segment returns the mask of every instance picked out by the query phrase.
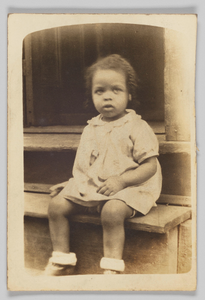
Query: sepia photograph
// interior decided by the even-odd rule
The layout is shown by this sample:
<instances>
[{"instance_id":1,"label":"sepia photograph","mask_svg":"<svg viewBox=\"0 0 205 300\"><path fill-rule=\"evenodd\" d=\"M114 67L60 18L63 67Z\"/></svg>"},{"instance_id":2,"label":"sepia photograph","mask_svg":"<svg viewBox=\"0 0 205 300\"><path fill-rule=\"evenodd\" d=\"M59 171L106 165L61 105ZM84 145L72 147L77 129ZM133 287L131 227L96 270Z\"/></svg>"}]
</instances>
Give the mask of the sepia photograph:
<instances>
[{"instance_id":1,"label":"sepia photograph","mask_svg":"<svg viewBox=\"0 0 205 300\"><path fill-rule=\"evenodd\" d=\"M187 291L196 289L196 153L195 120L195 66L197 17L193 14L182 15L94 14L11 14L8 18L8 250L8 289L13 290L56 290L81 291L178 290Z\"/></svg>"}]
</instances>

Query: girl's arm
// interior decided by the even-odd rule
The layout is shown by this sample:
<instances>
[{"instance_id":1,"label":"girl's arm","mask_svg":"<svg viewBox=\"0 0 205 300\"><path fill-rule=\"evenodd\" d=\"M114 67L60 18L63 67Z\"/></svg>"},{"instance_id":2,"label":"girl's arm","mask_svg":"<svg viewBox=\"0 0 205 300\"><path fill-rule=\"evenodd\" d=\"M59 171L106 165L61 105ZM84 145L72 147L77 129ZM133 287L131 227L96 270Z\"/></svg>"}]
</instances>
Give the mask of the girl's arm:
<instances>
[{"instance_id":1,"label":"girl's arm","mask_svg":"<svg viewBox=\"0 0 205 300\"><path fill-rule=\"evenodd\" d=\"M107 179L97 190L98 193L103 194L107 196L111 196L123 189L130 186L141 184L146 181L148 180L156 173L157 169L157 162L156 157L150 157L143 161L139 167L133 170L130 170L126 172L119 176L112 176Z\"/></svg>"},{"instance_id":2,"label":"girl's arm","mask_svg":"<svg viewBox=\"0 0 205 300\"><path fill-rule=\"evenodd\" d=\"M134 185L140 184L148 180L156 173L157 169L157 162L156 157L152 157L143 161L139 167L133 170L130 170L124 173L120 176L124 184L124 188L127 187Z\"/></svg>"}]
</instances>

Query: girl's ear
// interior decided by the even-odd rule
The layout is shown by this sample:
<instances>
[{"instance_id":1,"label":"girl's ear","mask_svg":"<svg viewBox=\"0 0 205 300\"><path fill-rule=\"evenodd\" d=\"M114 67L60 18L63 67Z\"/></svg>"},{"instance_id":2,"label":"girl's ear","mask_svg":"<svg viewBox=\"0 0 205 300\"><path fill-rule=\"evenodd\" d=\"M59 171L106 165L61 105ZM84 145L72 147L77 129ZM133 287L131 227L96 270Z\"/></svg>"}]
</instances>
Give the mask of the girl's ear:
<instances>
[{"instance_id":1,"label":"girl's ear","mask_svg":"<svg viewBox=\"0 0 205 300\"><path fill-rule=\"evenodd\" d=\"M133 95L129 94L128 99L130 102L132 100L132 96Z\"/></svg>"}]
</instances>

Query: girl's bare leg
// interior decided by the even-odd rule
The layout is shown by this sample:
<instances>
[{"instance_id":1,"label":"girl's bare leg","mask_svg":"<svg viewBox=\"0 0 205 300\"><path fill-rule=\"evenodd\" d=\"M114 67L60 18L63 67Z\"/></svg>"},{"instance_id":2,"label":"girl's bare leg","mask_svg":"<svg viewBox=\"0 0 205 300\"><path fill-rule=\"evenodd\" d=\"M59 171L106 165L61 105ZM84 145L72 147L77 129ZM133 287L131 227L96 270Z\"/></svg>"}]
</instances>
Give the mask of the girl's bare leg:
<instances>
[{"instance_id":1,"label":"girl's bare leg","mask_svg":"<svg viewBox=\"0 0 205 300\"><path fill-rule=\"evenodd\" d=\"M101 218L103 229L103 241L104 253L104 257L118 259L122 260L125 238L124 221L132 215L132 209L128 206L121 200L108 200L103 207L101 213Z\"/></svg>"},{"instance_id":2,"label":"girl's bare leg","mask_svg":"<svg viewBox=\"0 0 205 300\"><path fill-rule=\"evenodd\" d=\"M52 242L53 247L53 251L57 251L67 253L71 252L70 251L70 230L69 221L68 219L69 215L74 214L80 212L83 208L80 206L57 195L57 196L51 199L49 206L48 212L49 224L50 234Z\"/></svg>"}]
</instances>

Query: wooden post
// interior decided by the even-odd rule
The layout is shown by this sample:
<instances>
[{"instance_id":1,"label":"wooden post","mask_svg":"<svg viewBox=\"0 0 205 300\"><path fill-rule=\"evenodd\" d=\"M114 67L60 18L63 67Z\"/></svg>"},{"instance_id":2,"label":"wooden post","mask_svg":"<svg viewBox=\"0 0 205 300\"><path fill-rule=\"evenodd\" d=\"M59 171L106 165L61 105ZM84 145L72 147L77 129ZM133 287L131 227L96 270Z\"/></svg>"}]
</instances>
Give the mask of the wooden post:
<instances>
[{"instance_id":1,"label":"wooden post","mask_svg":"<svg viewBox=\"0 0 205 300\"><path fill-rule=\"evenodd\" d=\"M27 116L26 121L27 119L26 125L29 126L34 124L34 116L33 97L33 85L32 66L32 53L31 38L31 34L27 36L24 41L25 53L25 58L23 62L23 67L25 79L26 103L26 114Z\"/></svg>"},{"instance_id":2,"label":"wooden post","mask_svg":"<svg viewBox=\"0 0 205 300\"><path fill-rule=\"evenodd\" d=\"M178 226L176 226L176 227L169 231L168 234L168 249L167 247L168 255L168 274L176 274L177 272L177 254L178 236Z\"/></svg>"},{"instance_id":3,"label":"wooden post","mask_svg":"<svg viewBox=\"0 0 205 300\"><path fill-rule=\"evenodd\" d=\"M190 271L191 270L192 262L192 220L187 220L179 225L179 235L178 254L178 273L186 273Z\"/></svg>"},{"instance_id":4,"label":"wooden post","mask_svg":"<svg viewBox=\"0 0 205 300\"><path fill-rule=\"evenodd\" d=\"M165 60L164 79L165 105L165 120L166 138L167 140L186 141L190 141L190 124L191 114L193 111L194 107L191 107L192 100L194 96L194 70L193 57L194 53L192 44L189 44L189 39L179 32L165 28L164 35Z\"/></svg>"}]
</instances>

